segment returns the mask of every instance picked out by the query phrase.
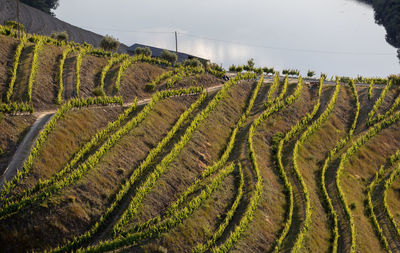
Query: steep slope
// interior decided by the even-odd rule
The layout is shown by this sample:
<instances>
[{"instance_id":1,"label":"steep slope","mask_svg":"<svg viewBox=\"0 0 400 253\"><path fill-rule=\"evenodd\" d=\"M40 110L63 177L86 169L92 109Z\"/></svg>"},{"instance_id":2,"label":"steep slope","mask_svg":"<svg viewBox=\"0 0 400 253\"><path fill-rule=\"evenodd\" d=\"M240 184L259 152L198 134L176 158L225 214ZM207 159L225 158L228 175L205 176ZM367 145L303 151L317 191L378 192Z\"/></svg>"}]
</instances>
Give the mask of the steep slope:
<instances>
[{"instance_id":1,"label":"steep slope","mask_svg":"<svg viewBox=\"0 0 400 253\"><path fill-rule=\"evenodd\" d=\"M36 9L22 3L20 5L20 21L25 27L28 33L34 33L44 35L49 35L55 31L67 31L69 35L69 39L76 42L81 43L86 42L95 46L98 47L103 36L81 28L74 26L56 18L48 14ZM6 21L11 20L16 20L16 2L13 0L0 0L0 24L2 24ZM119 52L125 52L127 47L127 46L121 43Z\"/></svg>"}]
</instances>

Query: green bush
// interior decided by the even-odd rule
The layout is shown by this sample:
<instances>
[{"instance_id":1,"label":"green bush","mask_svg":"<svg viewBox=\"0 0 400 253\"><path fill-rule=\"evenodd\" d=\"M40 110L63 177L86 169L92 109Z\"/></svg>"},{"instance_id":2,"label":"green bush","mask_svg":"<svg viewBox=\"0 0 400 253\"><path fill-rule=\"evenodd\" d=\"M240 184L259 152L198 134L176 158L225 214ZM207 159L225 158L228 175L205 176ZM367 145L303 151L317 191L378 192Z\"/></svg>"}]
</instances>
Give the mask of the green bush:
<instances>
[{"instance_id":1,"label":"green bush","mask_svg":"<svg viewBox=\"0 0 400 253\"><path fill-rule=\"evenodd\" d=\"M175 64L177 62L178 58L177 54L173 52L167 50L163 50L160 56L160 58L165 60L171 63L171 64Z\"/></svg>"},{"instance_id":2,"label":"green bush","mask_svg":"<svg viewBox=\"0 0 400 253\"><path fill-rule=\"evenodd\" d=\"M235 72L236 71L236 67L233 63L230 67L229 65L229 71L231 72Z\"/></svg>"},{"instance_id":3,"label":"green bush","mask_svg":"<svg viewBox=\"0 0 400 253\"><path fill-rule=\"evenodd\" d=\"M308 70L307 75L307 77L312 78L314 75L315 77L315 71Z\"/></svg>"},{"instance_id":4,"label":"green bush","mask_svg":"<svg viewBox=\"0 0 400 253\"><path fill-rule=\"evenodd\" d=\"M236 71L237 72L239 73L243 71L244 69L244 67L242 66L237 66Z\"/></svg>"},{"instance_id":5,"label":"green bush","mask_svg":"<svg viewBox=\"0 0 400 253\"><path fill-rule=\"evenodd\" d=\"M272 68L264 67L263 68L264 73L269 74L274 74L275 72L275 71L273 67Z\"/></svg>"},{"instance_id":6,"label":"green bush","mask_svg":"<svg viewBox=\"0 0 400 253\"><path fill-rule=\"evenodd\" d=\"M391 75L387 78L390 79L393 85L400 85L400 75ZM399 55L400 53L400 48L399 50ZM400 58L400 55L399 56Z\"/></svg>"},{"instance_id":7,"label":"green bush","mask_svg":"<svg viewBox=\"0 0 400 253\"><path fill-rule=\"evenodd\" d=\"M52 38L59 41L68 41L69 37L68 33L66 32L68 31L62 31L60 32L52 32L51 34L51 38Z\"/></svg>"},{"instance_id":8,"label":"green bush","mask_svg":"<svg viewBox=\"0 0 400 253\"><path fill-rule=\"evenodd\" d=\"M223 72L225 71L222 66L217 65L219 64L213 63L208 63L207 66L209 68L216 71Z\"/></svg>"},{"instance_id":9,"label":"green bush","mask_svg":"<svg viewBox=\"0 0 400 253\"><path fill-rule=\"evenodd\" d=\"M208 63L206 67L206 71L211 74L218 78L224 78L226 75L226 71L220 66L214 63Z\"/></svg>"},{"instance_id":10,"label":"green bush","mask_svg":"<svg viewBox=\"0 0 400 253\"><path fill-rule=\"evenodd\" d=\"M105 93L103 89L102 90L100 86L98 87L97 87L93 90L93 94L96 96L105 96Z\"/></svg>"},{"instance_id":11,"label":"green bush","mask_svg":"<svg viewBox=\"0 0 400 253\"><path fill-rule=\"evenodd\" d=\"M107 35L101 40L100 45L100 47L105 50L108 51L117 51L120 45L120 42L115 38L109 35Z\"/></svg>"},{"instance_id":12,"label":"green bush","mask_svg":"<svg viewBox=\"0 0 400 253\"><path fill-rule=\"evenodd\" d=\"M298 76L300 75L300 71L296 69L284 69L282 72L282 74L294 76Z\"/></svg>"},{"instance_id":13,"label":"green bush","mask_svg":"<svg viewBox=\"0 0 400 253\"><path fill-rule=\"evenodd\" d=\"M137 47L134 52L135 55L143 55L151 57L152 56L152 52L150 48L148 47Z\"/></svg>"},{"instance_id":14,"label":"green bush","mask_svg":"<svg viewBox=\"0 0 400 253\"><path fill-rule=\"evenodd\" d=\"M203 65L198 59L192 58L194 59L188 59L184 60L182 64L183 64L183 66L187 67L191 67L195 68L199 67L199 68L203 67Z\"/></svg>"},{"instance_id":15,"label":"green bush","mask_svg":"<svg viewBox=\"0 0 400 253\"><path fill-rule=\"evenodd\" d=\"M5 22L5 26L8 27L9 27L16 30L21 29L19 30L25 31L25 29L24 25L15 21L10 20L10 21Z\"/></svg>"}]
</instances>

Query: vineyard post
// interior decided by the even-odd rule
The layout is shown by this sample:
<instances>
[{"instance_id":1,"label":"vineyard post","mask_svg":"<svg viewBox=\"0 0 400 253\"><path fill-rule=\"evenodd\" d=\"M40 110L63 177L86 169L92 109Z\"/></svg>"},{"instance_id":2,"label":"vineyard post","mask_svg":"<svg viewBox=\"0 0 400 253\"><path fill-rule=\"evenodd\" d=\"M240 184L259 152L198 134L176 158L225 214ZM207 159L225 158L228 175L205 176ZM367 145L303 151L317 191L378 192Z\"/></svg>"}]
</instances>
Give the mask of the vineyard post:
<instances>
[{"instance_id":1,"label":"vineyard post","mask_svg":"<svg viewBox=\"0 0 400 253\"><path fill-rule=\"evenodd\" d=\"M177 35L177 31L175 31L175 40L176 44L175 42L176 46L176 53L178 56L178 44Z\"/></svg>"}]
</instances>

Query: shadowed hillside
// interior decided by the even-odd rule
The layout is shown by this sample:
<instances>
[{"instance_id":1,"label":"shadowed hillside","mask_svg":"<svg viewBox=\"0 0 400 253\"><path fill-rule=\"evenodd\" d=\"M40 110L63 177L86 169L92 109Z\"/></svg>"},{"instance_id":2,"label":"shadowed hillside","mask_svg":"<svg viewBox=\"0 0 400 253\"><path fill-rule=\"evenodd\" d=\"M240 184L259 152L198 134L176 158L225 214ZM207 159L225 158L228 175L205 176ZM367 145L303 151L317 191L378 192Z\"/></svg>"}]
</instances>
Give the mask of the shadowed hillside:
<instances>
[{"instance_id":1,"label":"shadowed hillside","mask_svg":"<svg viewBox=\"0 0 400 253\"><path fill-rule=\"evenodd\" d=\"M98 47L103 36L81 28L71 25L37 9L31 7L20 2L20 21L25 27L28 33L34 33L44 35L49 35L53 32L58 31L67 31L70 40L80 43L86 42L95 46ZM16 4L15 0L0 0L0 24L4 24L5 21L12 20L16 20ZM127 47L127 46L121 43L119 51L124 53Z\"/></svg>"}]
</instances>

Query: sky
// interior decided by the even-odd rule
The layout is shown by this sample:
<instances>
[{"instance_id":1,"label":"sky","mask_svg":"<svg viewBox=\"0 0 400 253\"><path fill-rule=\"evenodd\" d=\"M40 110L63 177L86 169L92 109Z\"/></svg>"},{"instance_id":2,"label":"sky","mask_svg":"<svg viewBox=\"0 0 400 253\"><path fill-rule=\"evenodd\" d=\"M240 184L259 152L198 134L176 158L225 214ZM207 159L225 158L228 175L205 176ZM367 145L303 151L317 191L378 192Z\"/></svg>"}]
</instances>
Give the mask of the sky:
<instances>
[{"instance_id":1,"label":"sky","mask_svg":"<svg viewBox=\"0 0 400 253\"><path fill-rule=\"evenodd\" d=\"M128 46L138 43L175 50L174 32L178 31L178 50L207 58L227 68L230 64L243 64L250 58L254 58L257 65L278 68L295 68L305 72L310 69L330 75L365 76L385 76L392 73L399 73L400 65L396 55L396 50L385 41L385 29L374 22L373 11L370 7L352 0L250 0L246 1L230 0L211 1L175 0L156 1L120 0L109 1L101 0L60 0L60 6L55 12L57 17L67 22L98 33L112 35Z\"/></svg>"}]
</instances>

